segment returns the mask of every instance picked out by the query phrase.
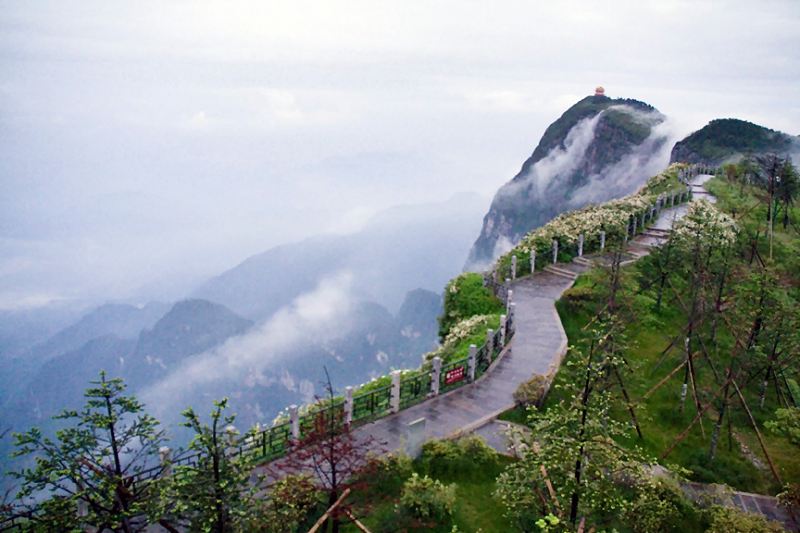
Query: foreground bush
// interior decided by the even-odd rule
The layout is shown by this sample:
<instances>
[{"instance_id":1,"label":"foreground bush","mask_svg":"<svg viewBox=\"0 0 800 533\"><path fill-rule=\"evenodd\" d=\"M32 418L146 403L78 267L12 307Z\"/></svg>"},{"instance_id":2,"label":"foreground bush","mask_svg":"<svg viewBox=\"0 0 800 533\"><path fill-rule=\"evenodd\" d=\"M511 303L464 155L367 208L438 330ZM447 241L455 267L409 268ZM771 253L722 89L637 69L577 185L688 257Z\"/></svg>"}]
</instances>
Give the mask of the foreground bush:
<instances>
[{"instance_id":1,"label":"foreground bush","mask_svg":"<svg viewBox=\"0 0 800 533\"><path fill-rule=\"evenodd\" d=\"M457 440L432 440L425 443L422 449L421 470L427 474L435 477L452 476L462 476L474 471L476 467L496 466L499 460L497 452L486 444L483 438L473 435Z\"/></svg>"},{"instance_id":2,"label":"foreground bush","mask_svg":"<svg viewBox=\"0 0 800 533\"><path fill-rule=\"evenodd\" d=\"M439 481L426 476L420 477L416 472L404 483L400 501L401 506L416 518L426 520L430 519L437 520L448 518L452 515L456 497L455 492L456 488L455 484L445 485Z\"/></svg>"},{"instance_id":3,"label":"foreground bush","mask_svg":"<svg viewBox=\"0 0 800 533\"><path fill-rule=\"evenodd\" d=\"M779 533L785 530L777 523L769 521L762 516L748 513L737 509L719 506L714 506L708 512L710 523L707 533Z\"/></svg>"},{"instance_id":4,"label":"foreground bush","mask_svg":"<svg viewBox=\"0 0 800 533\"><path fill-rule=\"evenodd\" d=\"M519 385L513 394L513 398L516 404L522 406L539 406L547 390L547 380L545 376L539 375L534 375L527 381Z\"/></svg>"}]
</instances>

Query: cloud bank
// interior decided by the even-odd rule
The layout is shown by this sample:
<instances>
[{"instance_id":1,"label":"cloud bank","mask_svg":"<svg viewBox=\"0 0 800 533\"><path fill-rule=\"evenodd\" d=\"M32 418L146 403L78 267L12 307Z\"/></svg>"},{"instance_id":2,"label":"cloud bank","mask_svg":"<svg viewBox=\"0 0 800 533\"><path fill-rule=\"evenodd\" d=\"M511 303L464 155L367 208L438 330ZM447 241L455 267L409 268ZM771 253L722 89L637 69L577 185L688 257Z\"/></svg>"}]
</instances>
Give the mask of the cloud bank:
<instances>
[{"instance_id":1,"label":"cloud bank","mask_svg":"<svg viewBox=\"0 0 800 533\"><path fill-rule=\"evenodd\" d=\"M257 384L267 386L279 381L285 389L301 392L308 400L313 394L313 385L306 381L298 382L288 373L275 374L276 364L306 346L323 343L346 335L349 330L349 315L355 302L352 293L353 275L345 270L322 280L313 290L298 297L289 305L279 310L270 318L243 335L229 339L221 346L189 358L159 381L140 392L140 396L155 416L165 419L173 416L200 394L221 386L251 387Z\"/></svg>"}]
</instances>

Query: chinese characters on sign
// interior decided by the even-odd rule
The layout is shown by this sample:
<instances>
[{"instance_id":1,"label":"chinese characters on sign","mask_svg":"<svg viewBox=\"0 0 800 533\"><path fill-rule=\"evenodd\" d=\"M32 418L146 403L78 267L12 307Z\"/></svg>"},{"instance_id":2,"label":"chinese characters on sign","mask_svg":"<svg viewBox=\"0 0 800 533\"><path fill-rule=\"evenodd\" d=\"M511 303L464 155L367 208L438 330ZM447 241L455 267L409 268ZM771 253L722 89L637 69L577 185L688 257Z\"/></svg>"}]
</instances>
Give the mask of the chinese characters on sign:
<instances>
[{"instance_id":1,"label":"chinese characters on sign","mask_svg":"<svg viewBox=\"0 0 800 533\"><path fill-rule=\"evenodd\" d=\"M455 383L464 379L466 374L465 373L465 366L459 366L445 373L445 385L449 385Z\"/></svg>"}]
</instances>

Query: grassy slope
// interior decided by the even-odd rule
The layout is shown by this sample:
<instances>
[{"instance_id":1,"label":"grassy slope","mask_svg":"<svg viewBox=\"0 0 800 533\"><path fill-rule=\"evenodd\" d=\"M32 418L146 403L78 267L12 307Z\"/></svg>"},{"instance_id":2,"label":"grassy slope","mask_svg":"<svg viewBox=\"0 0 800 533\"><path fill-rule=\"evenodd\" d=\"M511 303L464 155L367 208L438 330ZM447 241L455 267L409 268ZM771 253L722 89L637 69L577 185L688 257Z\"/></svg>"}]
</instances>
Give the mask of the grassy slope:
<instances>
[{"instance_id":1,"label":"grassy slope","mask_svg":"<svg viewBox=\"0 0 800 533\"><path fill-rule=\"evenodd\" d=\"M687 426L696 413L689 397L684 411L680 412L678 404L683 373L679 372L646 401L641 402L642 396L681 361L680 355L674 352L656 369L662 351L685 323L685 316L674 298L668 298L659 313L651 307L637 319L636 327L627 331L632 347L627 354L633 370L625 377L630 394L639 405L638 414L644 435L644 442L634 442L654 456L659 456ZM717 458L712 464L707 459L713 415L712 411L704 420L705 437L697 425L664 462L677 464L693 471L692 479L708 482L723 482L744 491L775 493L779 488L766 470L756 468L744 455L734 439L730 446L727 431L723 431ZM800 460L797 456L797 449L786 440L763 431L763 422L771 418L777 406L773 395L762 410L758 408L757 395L752 389L746 393L771 455L785 481L800 478ZM597 308L596 302L578 306L561 299L557 306L571 345L579 344L585 333L582 329L589 321ZM797 273L795 265L800 238L794 230L784 231L776 229L776 258L789 268L784 271ZM753 190L740 196L736 187L717 179L709 187L718 196L722 210L729 210L756 203ZM739 410L734 418L734 434L739 435L756 456L763 460L755 434L750 427L744 414ZM576 378L562 365L544 408L562 399L560 384ZM699 388L707 394L714 390L713 374L701 361L698 365ZM591 275L578 279L576 287L591 287ZM627 268L631 279L643 266L641 262ZM517 412L507 414L505 418L519 421L521 415ZM730 339L723 339L721 343L726 349L730 344ZM760 215L756 209L748 216L756 219ZM723 361L727 352L723 348L720 352ZM627 418L625 411L618 416Z\"/></svg>"}]
</instances>

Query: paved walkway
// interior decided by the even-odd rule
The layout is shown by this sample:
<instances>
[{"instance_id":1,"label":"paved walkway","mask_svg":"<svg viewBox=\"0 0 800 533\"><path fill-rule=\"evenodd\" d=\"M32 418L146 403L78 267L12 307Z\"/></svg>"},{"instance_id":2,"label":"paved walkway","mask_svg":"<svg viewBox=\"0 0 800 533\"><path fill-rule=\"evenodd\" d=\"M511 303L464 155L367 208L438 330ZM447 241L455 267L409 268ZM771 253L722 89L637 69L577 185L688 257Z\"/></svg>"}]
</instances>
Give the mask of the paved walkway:
<instances>
[{"instance_id":1,"label":"paved walkway","mask_svg":"<svg viewBox=\"0 0 800 533\"><path fill-rule=\"evenodd\" d=\"M550 272L538 272L534 275L519 279L513 285L513 300L516 305L515 324L515 336L493 368L473 384L468 385L358 428L357 435L373 437L384 443L389 450L403 449L408 441L408 423L425 418L423 440L448 437L474 432L489 424L502 412L515 406L512 395L518 385L535 375L554 375L566 351L567 338L555 308L555 302L574 281ZM686 212L685 204L662 210L654 226L666 230ZM654 238L641 235L630 241L632 246L644 247L640 255L646 254ZM500 446L503 441L497 433L500 427L494 424L479 433L486 433L491 443ZM576 263L558 266L575 273L580 273L591 267ZM706 180L699 176L695 181L701 183Z\"/></svg>"},{"instance_id":2,"label":"paved walkway","mask_svg":"<svg viewBox=\"0 0 800 533\"><path fill-rule=\"evenodd\" d=\"M555 300L572 284L571 280L549 273L543 273L515 283L513 300L516 304L516 331L513 340L490 370L472 385L468 385L363 426L356 430L357 434L370 435L385 443L390 450L402 448L406 441L406 429L410 422L425 418L424 440L447 437L473 430L490 421L504 411L514 406L512 395L518 384L528 380L535 373L546 373L553 365L557 365L566 349L567 340L554 306Z\"/></svg>"}]
</instances>

